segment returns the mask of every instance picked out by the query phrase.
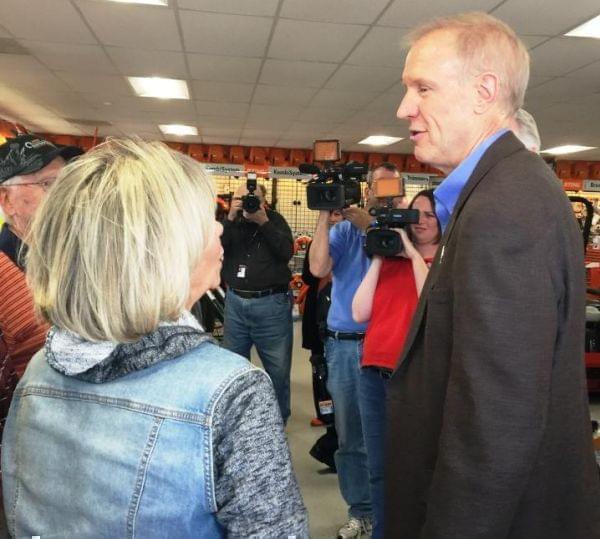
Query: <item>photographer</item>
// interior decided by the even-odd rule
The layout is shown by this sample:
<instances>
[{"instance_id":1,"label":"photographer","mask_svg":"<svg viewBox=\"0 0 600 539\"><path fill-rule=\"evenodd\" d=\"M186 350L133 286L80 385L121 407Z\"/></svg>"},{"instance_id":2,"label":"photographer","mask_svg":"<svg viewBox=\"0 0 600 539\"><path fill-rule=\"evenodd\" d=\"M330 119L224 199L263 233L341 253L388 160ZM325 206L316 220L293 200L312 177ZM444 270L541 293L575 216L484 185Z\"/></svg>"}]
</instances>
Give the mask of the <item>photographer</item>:
<instances>
[{"instance_id":1,"label":"photographer","mask_svg":"<svg viewBox=\"0 0 600 539\"><path fill-rule=\"evenodd\" d=\"M352 303L352 313L354 320L360 323L368 322L360 371L359 399L365 443L367 450L374 520L372 539L381 539L383 535L384 481L384 447L385 405L387 385L395 368L414 314L420 294L441 237L440 225L435 213L433 190L420 191L410 203L409 208L419 210L419 221L405 228L392 228L402 239L403 251L394 257L374 256L367 274L357 290Z\"/></svg>"},{"instance_id":2,"label":"photographer","mask_svg":"<svg viewBox=\"0 0 600 539\"><path fill-rule=\"evenodd\" d=\"M256 211L248 211L242 207L248 204L248 188L243 184L235 192L228 215L224 223L224 231L221 239L224 251L222 279L227 285L225 304L224 337L222 346L249 359L251 347L255 345L259 356L274 385L282 417L285 423L290 415L290 374L293 332L289 286L291 275L288 265L293 253L293 240L291 231L285 220L279 213L266 208L262 189L258 188L253 196L259 200L250 200L250 207L255 203Z\"/></svg>"},{"instance_id":3,"label":"photographer","mask_svg":"<svg viewBox=\"0 0 600 539\"><path fill-rule=\"evenodd\" d=\"M352 318L351 303L357 289L369 269L369 260L363 249L365 231L373 220L367 210L378 203L374 195L374 186L379 179L400 177L399 170L392 164L383 163L372 172L366 193L367 201L366 209L352 207L342 210L345 220L329 230L329 211L321 211L309 255L310 272L317 277L323 277L332 271L332 287L331 306L327 317L328 336L325 346L325 353L328 370L327 387L333 398L335 414L335 424L339 439L339 448L335 457L341 493L349 508L349 520L337 533L342 538L358 537L363 533L370 533L372 515L367 460L358 401L359 369L366 324L355 322ZM394 200L397 205L405 206L404 196Z\"/></svg>"}]
</instances>

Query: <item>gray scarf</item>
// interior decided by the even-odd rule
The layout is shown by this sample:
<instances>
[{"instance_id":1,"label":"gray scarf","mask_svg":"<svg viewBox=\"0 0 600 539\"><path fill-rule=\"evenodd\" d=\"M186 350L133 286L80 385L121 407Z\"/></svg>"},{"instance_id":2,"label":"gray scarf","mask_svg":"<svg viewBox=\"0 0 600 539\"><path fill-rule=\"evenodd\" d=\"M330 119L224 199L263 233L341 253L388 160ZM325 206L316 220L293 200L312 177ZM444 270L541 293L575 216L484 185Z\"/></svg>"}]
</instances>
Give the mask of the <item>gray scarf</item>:
<instances>
[{"instance_id":1,"label":"gray scarf","mask_svg":"<svg viewBox=\"0 0 600 539\"><path fill-rule=\"evenodd\" d=\"M175 359L205 342L214 342L210 334L206 333L202 327L190 313L185 311L176 322L162 322L156 330L131 343L93 342L87 341L72 332L54 327L49 332L45 347L46 358L50 366L62 374L93 383L101 383L111 381L133 372L147 368L163 361Z\"/></svg>"}]
</instances>

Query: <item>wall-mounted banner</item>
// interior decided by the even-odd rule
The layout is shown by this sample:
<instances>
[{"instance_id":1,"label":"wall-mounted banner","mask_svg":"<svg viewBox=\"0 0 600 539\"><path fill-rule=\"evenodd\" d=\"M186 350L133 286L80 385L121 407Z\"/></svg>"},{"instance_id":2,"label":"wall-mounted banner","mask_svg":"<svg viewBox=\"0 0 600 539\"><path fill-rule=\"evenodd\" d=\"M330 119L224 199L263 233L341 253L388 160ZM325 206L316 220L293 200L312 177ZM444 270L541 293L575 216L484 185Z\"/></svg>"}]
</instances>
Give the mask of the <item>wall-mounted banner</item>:
<instances>
[{"instance_id":1,"label":"wall-mounted banner","mask_svg":"<svg viewBox=\"0 0 600 539\"><path fill-rule=\"evenodd\" d=\"M600 192L600 180L593 180L589 179L583 181L583 189L584 191L595 192Z\"/></svg>"},{"instance_id":2,"label":"wall-mounted banner","mask_svg":"<svg viewBox=\"0 0 600 539\"><path fill-rule=\"evenodd\" d=\"M569 191L581 191L583 188L583 180L574 178L576 179L562 179L563 186L564 190Z\"/></svg>"},{"instance_id":3,"label":"wall-mounted banner","mask_svg":"<svg viewBox=\"0 0 600 539\"><path fill-rule=\"evenodd\" d=\"M244 175L245 170L244 165L229 164L203 163L205 169L209 174L217 176L239 176Z\"/></svg>"},{"instance_id":4,"label":"wall-mounted banner","mask_svg":"<svg viewBox=\"0 0 600 539\"><path fill-rule=\"evenodd\" d=\"M271 167L267 165L242 164L225 164L203 163L206 171L210 174L216 176L244 176L248 172L256 172L259 177L295 179L302 180L307 180L311 179L311 175L302 174L297 167Z\"/></svg>"}]
</instances>

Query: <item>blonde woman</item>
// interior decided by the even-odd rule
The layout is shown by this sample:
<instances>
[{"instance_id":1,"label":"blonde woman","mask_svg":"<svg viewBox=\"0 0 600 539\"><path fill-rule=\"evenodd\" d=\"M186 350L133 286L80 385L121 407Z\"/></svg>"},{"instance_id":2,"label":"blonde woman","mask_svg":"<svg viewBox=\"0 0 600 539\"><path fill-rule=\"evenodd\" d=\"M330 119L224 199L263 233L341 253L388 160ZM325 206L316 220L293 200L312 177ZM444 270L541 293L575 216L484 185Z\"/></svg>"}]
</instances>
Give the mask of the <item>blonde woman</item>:
<instances>
[{"instance_id":1,"label":"blonde woman","mask_svg":"<svg viewBox=\"0 0 600 539\"><path fill-rule=\"evenodd\" d=\"M278 537L307 535L307 517L292 470L276 399L269 378L246 360L216 346L187 310L208 289L218 285L221 266L220 224L214 222L215 189L199 164L159 143L111 139L64 169L33 222L27 268L37 310L53 325L44 350L33 358L15 394L5 432L2 457L5 503L9 529L13 536L96 537Z\"/></svg>"}]
</instances>

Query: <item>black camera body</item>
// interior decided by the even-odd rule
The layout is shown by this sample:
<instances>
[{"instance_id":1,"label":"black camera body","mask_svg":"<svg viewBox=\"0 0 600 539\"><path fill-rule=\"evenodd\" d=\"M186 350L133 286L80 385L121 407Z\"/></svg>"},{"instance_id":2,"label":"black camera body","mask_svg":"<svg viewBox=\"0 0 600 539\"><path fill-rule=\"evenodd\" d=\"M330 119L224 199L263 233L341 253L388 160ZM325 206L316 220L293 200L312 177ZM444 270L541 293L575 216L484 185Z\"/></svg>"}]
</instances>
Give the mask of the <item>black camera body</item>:
<instances>
[{"instance_id":1,"label":"black camera body","mask_svg":"<svg viewBox=\"0 0 600 539\"><path fill-rule=\"evenodd\" d=\"M310 210L335 210L344 208L361 201L361 189L360 184L368 172L368 165L352 162L345 165L326 165L323 169L311 164L301 164L298 169L305 174L317 175L317 179L311 181L307 187L307 205Z\"/></svg>"},{"instance_id":2,"label":"black camera body","mask_svg":"<svg viewBox=\"0 0 600 539\"><path fill-rule=\"evenodd\" d=\"M369 212L376 220L375 226L368 230L365 243L365 250L368 256L378 255L386 257L396 256L402 252L403 248L403 244L400 236L393 228L403 228L410 224L415 224L419 222L419 210L415 209L400 209L388 207L371 208Z\"/></svg>"},{"instance_id":3,"label":"black camera body","mask_svg":"<svg viewBox=\"0 0 600 539\"><path fill-rule=\"evenodd\" d=\"M256 174L249 173L247 179L246 186L249 194L242 196L242 209L248 213L256 213L260 208L261 202L258 196L257 197L254 193L257 187L257 183Z\"/></svg>"}]
</instances>

